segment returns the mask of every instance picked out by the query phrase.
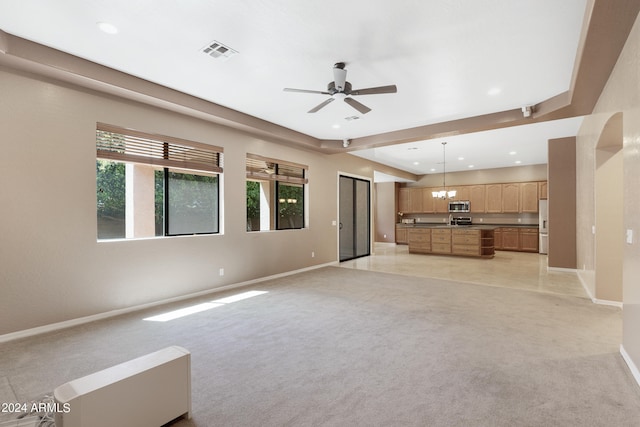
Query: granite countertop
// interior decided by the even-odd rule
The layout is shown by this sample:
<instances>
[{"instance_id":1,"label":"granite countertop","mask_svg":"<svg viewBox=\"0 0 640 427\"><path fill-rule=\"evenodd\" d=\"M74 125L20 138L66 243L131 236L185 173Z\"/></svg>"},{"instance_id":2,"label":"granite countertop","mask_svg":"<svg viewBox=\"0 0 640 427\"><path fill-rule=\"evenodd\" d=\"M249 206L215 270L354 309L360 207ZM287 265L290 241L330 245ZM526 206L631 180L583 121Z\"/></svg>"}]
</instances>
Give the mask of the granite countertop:
<instances>
[{"instance_id":1,"label":"granite countertop","mask_svg":"<svg viewBox=\"0 0 640 427\"><path fill-rule=\"evenodd\" d=\"M454 229L459 228L484 229L509 228L539 228L538 224L483 224L461 225L449 225L441 223L420 223L410 224L398 223L395 225L405 228L450 228Z\"/></svg>"}]
</instances>

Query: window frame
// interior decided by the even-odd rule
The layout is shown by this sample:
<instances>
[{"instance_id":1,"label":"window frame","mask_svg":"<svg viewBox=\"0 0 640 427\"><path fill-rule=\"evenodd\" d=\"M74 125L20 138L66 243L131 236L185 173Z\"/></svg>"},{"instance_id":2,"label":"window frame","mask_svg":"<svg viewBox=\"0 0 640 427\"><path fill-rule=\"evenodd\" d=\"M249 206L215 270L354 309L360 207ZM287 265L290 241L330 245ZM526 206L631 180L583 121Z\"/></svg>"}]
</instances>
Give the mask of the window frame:
<instances>
[{"instance_id":1,"label":"window frame","mask_svg":"<svg viewBox=\"0 0 640 427\"><path fill-rule=\"evenodd\" d=\"M246 178L245 183L250 181L261 182L273 182L273 193L269 205L270 226L269 229L257 230L247 230L247 232L266 231L275 231L298 230L308 228L307 208L308 186L308 175L309 167L306 165L262 156L256 154L246 153ZM301 227L290 227L282 228L279 212L279 184L286 185L300 185L302 188L302 200L300 201L302 222ZM247 197L245 184L245 201Z\"/></svg>"},{"instance_id":2,"label":"window frame","mask_svg":"<svg viewBox=\"0 0 640 427\"><path fill-rule=\"evenodd\" d=\"M221 202L221 188L223 169L223 148L212 145L164 135L148 133L98 122L96 126L96 161L102 160L126 164L133 164L146 165L162 171L163 177L163 206L162 219L163 229L161 235L147 236L139 238L159 238L194 235L210 235L221 234L222 215ZM169 182L171 172L201 176L216 176L215 219L215 225L216 231L209 232L177 233L170 233L169 222L169 205L170 195ZM138 237L128 237L126 232L125 237L105 238L98 238L99 242L118 240L132 240Z\"/></svg>"}]
</instances>

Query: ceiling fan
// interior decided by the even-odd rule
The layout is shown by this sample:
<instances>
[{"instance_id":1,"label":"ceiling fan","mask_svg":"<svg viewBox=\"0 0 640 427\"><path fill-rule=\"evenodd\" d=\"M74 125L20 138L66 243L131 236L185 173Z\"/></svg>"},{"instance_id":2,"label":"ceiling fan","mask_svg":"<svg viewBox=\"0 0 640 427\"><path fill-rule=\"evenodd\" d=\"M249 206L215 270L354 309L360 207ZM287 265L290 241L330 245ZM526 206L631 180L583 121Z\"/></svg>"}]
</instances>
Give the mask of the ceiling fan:
<instances>
[{"instance_id":1,"label":"ceiling fan","mask_svg":"<svg viewBox=\"0 0 640 427\"><path fill-rule=\"evenodd\" d=\"M289 92L310 93L328 95L332 96L307 112L309 113L315 113L336 99L341 98L348 104L362 114L368 113L371 109L363 104L350 97L351 96L391 93L397 93L397 87L392 85L368 88L353 90L351 83L346 81L346 75L345 62L338 62L333 66L334 81L328 83L326 91L321 91L287 88L283 90Z\"/></svg>"}]
</instances>

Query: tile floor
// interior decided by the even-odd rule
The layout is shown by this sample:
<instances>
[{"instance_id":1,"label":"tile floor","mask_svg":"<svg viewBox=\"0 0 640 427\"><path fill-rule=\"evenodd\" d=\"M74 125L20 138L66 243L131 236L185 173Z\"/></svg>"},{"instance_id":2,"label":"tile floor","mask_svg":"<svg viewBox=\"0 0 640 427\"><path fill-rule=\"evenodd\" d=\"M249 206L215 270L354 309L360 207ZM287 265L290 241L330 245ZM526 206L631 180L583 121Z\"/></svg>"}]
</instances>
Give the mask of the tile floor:
<instances>
[{"instance_id":1,"label":"tile floor","mask_svg":"<svg viewBox=\"0 0 640 427\"><path fill-rule=\"evenodd\" d=\"M493 259L433 255L409 254L407 245L396 245L392 243L375 243L373 255L343 262L340 267L385 272L422 277L430 277L493 286L506 287L518 289L588 298L586 293L576 273L568 271L547 270L547 256L542 254L498 251Z\"/></svg>"}]
</instances>

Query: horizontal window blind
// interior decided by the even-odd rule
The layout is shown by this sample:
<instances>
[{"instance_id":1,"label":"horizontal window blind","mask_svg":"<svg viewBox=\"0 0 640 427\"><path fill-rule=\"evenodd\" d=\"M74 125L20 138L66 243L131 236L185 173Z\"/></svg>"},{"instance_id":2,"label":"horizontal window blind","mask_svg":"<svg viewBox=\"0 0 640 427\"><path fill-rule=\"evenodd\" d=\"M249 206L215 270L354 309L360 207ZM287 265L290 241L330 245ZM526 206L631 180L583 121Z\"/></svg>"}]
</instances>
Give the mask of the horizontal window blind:
<instances>
[{"instance_id":1,"label":"horizontal window blind","mask_svg":"<svg viewBox=\"0 0 640 427\"><path fill-rule=\"evenodd\" d=\"M160 166L206 172L222 173L222 158L223 148L202 143L161 135L150 134L106 124L98 123L96 133L97 158L129 162L142 163Z\"/></svg>"},{"instance_id":2,"label":"horizontal window blind","mask_svg":"<svg viewBox=\"0 0 640 427\"><path fill-rule=\"evenodd\" d=\"M247 154L246 159L246 174L247 178L257 180L264 180L279 181L298 184L308 184L307 176L308 166L269 158L253 154Z\"/></svg>"}]
</instances>

